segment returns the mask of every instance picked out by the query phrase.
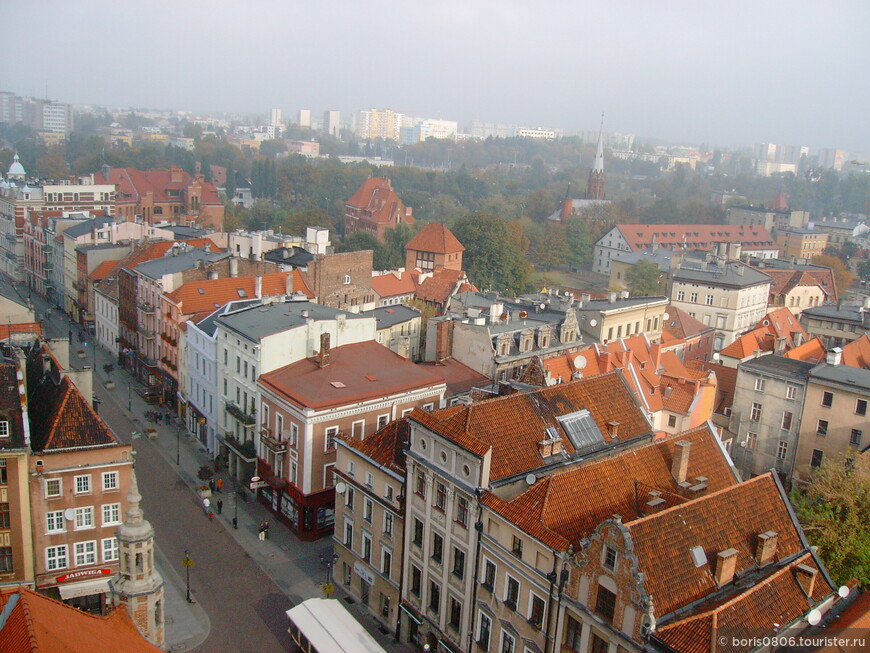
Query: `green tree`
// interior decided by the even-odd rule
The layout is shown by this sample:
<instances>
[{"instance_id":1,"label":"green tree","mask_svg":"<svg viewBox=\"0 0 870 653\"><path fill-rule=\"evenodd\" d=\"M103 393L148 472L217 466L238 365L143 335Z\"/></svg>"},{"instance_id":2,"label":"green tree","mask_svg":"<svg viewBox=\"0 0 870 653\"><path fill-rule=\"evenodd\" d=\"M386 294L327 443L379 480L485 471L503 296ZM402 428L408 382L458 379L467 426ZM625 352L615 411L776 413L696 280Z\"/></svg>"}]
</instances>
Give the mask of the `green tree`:
<instances>
[{"instance_id":1,"label":"green tree","mask_svg":"<svg viewBox=\"0 0 870 653\"><path fill-rule=\"evenodd\" d=\"M631 267L626 273L625 278L631 296L644 297L662 295L664 292L664 285L662 281L662 273L658 265L651 261L646 260L642 260Z\"/></svg>"},{"instance_id":2,"label":"green tree","mask_svg":"<svg viewBox=\"0 0 870 653\"><path fill-rule=\"evenodd\" d=\"M512 232L508 222L498 215L475 213L459 219L451 229L466 249L463 258L463 264L471 281L481 289L494 289L511 293L519 293L524 290L530 267L523 255L523 245L520 236Z\"/></svg>"},{"instance_id":3,"label":"green tree","mask_svg":"<svg viewBox=\"0 0 870 653\"><path fill-rule=\"evenodd\" d=\"M41 178L59 181L68 179L69 175L69 167L63 157L58 153L50 153L37 159L34 173Z\"/></svg>"},{"instance_id":4,"label":"green tree","mask_svg":"<svg viewBox=\"0 0 870 653\"><path fill-rule=\"evenodd\" d=\"M811 545L818 546L818 553L837 586L856 578L864 590L870 586L870 482L870 458L850 452L854 458L844 456L826 459L813 473L808 486L794 490L790 496L798 518Z\"/></svg>"},{"instance_id":5,"label":"green tree","mask_svg":"<svg viewBox=\"0 0 870 653\"><path fill-rule=\"evenodd\" d=\"M593 260L594 246L594 241L590 222L585 219L569 219L566 223L566 241L569 251L569 261L571 265L577 268L590 268Z\"/></svg>"},{"instance_id":6,"label":"green tree","mask_svg":"<svg viewBox=\"0 0 870 653\"><path fill-rule=\"evenodd\" d=\"M566 238L567 227L560 223L549 222L543 225L537 225L537 229L532 230L528 233L530 240L529 257L536 267L545 270L551 270L565 265L571 257L571 251Z\"/></svg>"},{"instance_id":7,"label":"green tree","mask_svg":"<svg viewBox=\"0 0 870 653\"><path fill-rule=\"evenodd\" d=\"M553 213L556 209L557 203L552 193L546 189L538 189L527 196L527 211L529 216L535 220L543 220Z\"/></svg>"},{"instance_id":8,"label":"green tree","mask_svg":"<svg viewBox=\"0 0 870 653\"><path fill-rule=\"evenodd\" d=\"M373 268L377 270L389 269L387 249L374 235L364 232L356 232L344 238L340 245L336 248L338 252L346 252L368 250L373 250Z\"/></svg>"},{"instance_id":9,"label":"green tree","mask_svg":"<svg viewBox=\"0 0 870 653\"><path fill-rule=\"evenodd\" d=\"M870 260L864 259L858 266L858 272L859 276L863 279L870 279Z\"/></svg>"}]
</instances>

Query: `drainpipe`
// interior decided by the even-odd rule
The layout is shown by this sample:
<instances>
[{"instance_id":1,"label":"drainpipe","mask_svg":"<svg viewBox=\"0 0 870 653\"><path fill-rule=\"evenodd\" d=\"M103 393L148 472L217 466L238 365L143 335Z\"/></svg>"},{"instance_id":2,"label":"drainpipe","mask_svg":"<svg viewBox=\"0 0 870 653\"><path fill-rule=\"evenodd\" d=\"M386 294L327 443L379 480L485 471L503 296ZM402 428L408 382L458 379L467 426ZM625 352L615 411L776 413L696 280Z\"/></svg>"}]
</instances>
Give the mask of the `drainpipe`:
<instances>
[{"instance_id":1,"label":"drainpipe","mask_svg":"<svg viewBox=\"0 0 870 653\"><path fill-rule=\"evenodd\" d=\"M476 540L474 569L474 574L472 580L472 593L471 608L468 639L468 651L473 650L474 636L475 612L476 599L479 573L479 567L481 548L481 538L483 527L483 522L481 521L482 509L480 502L480 498L482 494L482 489L478 489L476 493L478 501L477 512L477 519L473 527L477 533Z\"/></svg>"},{"instance_id":2,"label":"drainpipe","mask_svg":"<svg viewBox=\"0 0 870 653\"><path fill-rule=\"evenodd\" d=\"M393 641L398 642L400 638L401 617L402 609L401 607L403 594L404 574L404 561L400 568L399 591L396 609L397 614L396 619L396 628ZM400 494L397 498L399 505L399 514L403 527L403 533L404 535L405 512L405 502L404 495Z\"/></svg>"},{"instance_id":3,"label":"drainpipe","mask_svg":"<svg viewBox=\"0 0 870 653\"><path fill-rule=\"evenodd\" d=\"M548 601L547 616L545 628L545 648L544 653L548 653L551 649L551 639L550 627L552 616L554 598L553 593L555 583L557 576L558 561L559 559L558 555L554 550L553 569L547 576L550 583L548 595Z\"/></svg>"}]
</instances>

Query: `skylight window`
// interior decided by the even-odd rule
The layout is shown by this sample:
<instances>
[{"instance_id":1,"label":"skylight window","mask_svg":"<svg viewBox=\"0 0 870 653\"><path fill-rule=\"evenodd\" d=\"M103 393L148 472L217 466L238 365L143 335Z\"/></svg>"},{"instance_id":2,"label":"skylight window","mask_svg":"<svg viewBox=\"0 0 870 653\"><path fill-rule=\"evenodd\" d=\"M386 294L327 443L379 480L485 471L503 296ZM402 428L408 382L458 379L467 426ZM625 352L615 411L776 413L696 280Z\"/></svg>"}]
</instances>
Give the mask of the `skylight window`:
<instances>
[{"instance_id":1,"label":"skylight window","mask_svg":"<svg viewBox=\"0 0 870 653\"><path fill-rule=\"evenodd\" d=\"M242 288L237 289L237 291L240 298L244 298L247 297L246 290Z\"/></svg>"},{"instance_id":2,"label":"skylight window","mask_svg":"<svg viewBox=\"0 0 870 653\"><path fill-rule=\"evenodd\" d=\"M331 381L330 384L331 385L336 388L345 388L346 386L345 384L339 381Z\"/></svg>"},{"instance_id":3,"label":"skylight window","mask_svg":"<svg viewBox=\"0 0 870 653\"><path fill-rule=\"evenodd\" d=\"M594 448L604 444L604 439L601 432L587 408L576 412L557 417L563 429L576 450L580 450Z\"/></svg>"}]
</instances>

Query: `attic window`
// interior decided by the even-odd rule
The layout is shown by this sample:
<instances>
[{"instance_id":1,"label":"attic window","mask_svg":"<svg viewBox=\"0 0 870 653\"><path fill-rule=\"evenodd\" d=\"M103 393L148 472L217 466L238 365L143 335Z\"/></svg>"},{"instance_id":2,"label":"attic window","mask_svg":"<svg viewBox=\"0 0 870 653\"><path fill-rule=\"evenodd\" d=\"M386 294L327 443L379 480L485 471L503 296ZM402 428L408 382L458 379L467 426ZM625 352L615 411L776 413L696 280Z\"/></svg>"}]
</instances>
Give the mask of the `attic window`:
<instances>
[{"instance_id":1,"label":"attic window","mask_svg":"<svg viewBox=\"0 0 870 653\"><path fill-rule=\"evenodd\" d=\"M339 381L331 381L330 384L331 385L336 388L345 388L346 386L345 384Z\"/></svg>"},{"instance_id":2,"label":"attic window","mask_svg":"<svg viewBox=\"0 0 870 653\"><path fill-rule=\"evenodd\" d=\"M695 567L699 568L707 564L707 558L702 546L696 546L692 548L691 547L690 551Z\"/></svg>"},{"instance_id":3,"label":"attic window","mask_svg":"<svg viewBox=\"0 0 870 653\"><path fill-rule=\"evenodd\" d=\"M247 297L246 290L242 288L236 290L240 298L244 298Z\"/></svg>"},{"instance_id":4,"label":"attic window","mask_svg":"<svg viewBox=\"0 0 870 653\"><path fill-rule=\"evenodd\" d=\"M200 295L204 295L205 294L203 288L198 288L198 292Z\"/></svg>"}]
</instances>

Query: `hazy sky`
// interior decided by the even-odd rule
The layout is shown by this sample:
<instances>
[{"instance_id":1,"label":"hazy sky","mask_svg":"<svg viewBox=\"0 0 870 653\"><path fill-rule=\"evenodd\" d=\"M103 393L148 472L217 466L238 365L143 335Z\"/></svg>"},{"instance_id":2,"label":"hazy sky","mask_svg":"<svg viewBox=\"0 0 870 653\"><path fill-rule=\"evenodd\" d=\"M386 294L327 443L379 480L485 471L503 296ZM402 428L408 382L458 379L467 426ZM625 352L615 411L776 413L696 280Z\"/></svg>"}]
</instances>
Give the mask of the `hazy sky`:
<instances>
[{"instance_id":1,"label":"hazy sky","mask_svg":"<svg viewBox=\"0 0 870 653\"><path fill-rule=\"evenodd\" d=\"M472 119L571 129L595 129L603 110L607 129L685 142L730 145L769 142L870 151L867 116L870 105L870 4L864 0L678 2L597 0L518 2L510 0L381 1L175 0L78 0L17 2L0 0L0 89L68 102L266 114L270 107L281 107L289 119L301 108L342 110L342 121L357 109L376 107L466 123Z\"/></svg>"}]
</instances>

